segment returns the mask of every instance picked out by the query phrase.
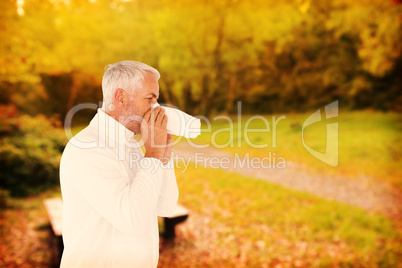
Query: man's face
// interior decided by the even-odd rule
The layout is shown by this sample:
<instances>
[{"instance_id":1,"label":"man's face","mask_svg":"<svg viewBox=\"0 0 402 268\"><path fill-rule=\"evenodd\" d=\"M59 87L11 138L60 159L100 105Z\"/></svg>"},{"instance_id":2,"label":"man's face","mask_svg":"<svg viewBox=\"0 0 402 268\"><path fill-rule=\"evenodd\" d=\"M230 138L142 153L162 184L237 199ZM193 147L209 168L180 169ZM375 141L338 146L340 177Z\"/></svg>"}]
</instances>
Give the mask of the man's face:
<instances>
[{"instance_id":1,"label":"man's face","mask_svg":"<svg viewBox=\"0 0 402 268\"><path fill-rule=\"evenodd\" d=\"M127 105L125 112L126 116L130 117L135 116L133 117L137 118L127 125L128 128L133 131L138 133L140 129L141 121L143 117L146 112L156 103L159 96L159 87L157 79L150 73L146 72L141 88L136 89L134 93L129 97L129 105Z\"/></svg>"}]
</instances>

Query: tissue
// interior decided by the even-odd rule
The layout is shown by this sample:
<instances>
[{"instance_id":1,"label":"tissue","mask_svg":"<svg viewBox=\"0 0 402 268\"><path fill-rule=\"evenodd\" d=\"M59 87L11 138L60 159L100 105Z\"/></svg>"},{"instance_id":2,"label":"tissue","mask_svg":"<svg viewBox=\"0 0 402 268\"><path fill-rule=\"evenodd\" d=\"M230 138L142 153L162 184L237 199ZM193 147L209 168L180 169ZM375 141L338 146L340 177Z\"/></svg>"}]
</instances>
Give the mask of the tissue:
<instances>
[{"instance_id":1,"label":"tissue","mask_svg":"<svg viewBox=\"0 0 402 268\"><path fill-rule=\"evenodd\" d=\"M169 107L163 106L165 111L165 115L168 117L167 130L169 134L173 134L178 136L182 136L186 138L195 138L200 135L201 131L201 124L200 119L194 117L177 109ZM161 105L157 103L152 107L154 108Z\"/></svg>"}]
</instances>

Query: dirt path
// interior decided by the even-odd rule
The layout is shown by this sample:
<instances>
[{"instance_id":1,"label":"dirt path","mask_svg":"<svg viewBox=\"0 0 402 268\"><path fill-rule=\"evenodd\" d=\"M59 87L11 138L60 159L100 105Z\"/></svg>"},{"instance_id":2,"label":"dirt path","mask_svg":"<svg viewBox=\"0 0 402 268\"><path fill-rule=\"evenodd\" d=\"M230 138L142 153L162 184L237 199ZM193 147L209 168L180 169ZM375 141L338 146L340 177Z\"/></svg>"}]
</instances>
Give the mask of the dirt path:
<instances>
[{"instance_id":1,"label":"dirt path","mask_svg":"<svg viewBox=\"0 0 402 268\"><path fill-rule=\"evenodd\" d=\"M191 161L197 165L209 168L215 166L207 159L216 158L227 158L229 163L224 165L223 169L232 172L261 179L293 189L308 192L327 199L356 206L371 212L378 212L399 221L402 221L402 193L398 192L390 187L389 185L365 176L358 178L348 178L325 174L314 175L310 174L299 164L294 162L286 161L286 168L282 169L273 167L271 168L252 168L245 165L242 168L232 154L218 149L213 148L199 149L193 148L186 143L181 143L174 146L174 153L178 157L179 161Z\"/></svg>"}]
</instances>

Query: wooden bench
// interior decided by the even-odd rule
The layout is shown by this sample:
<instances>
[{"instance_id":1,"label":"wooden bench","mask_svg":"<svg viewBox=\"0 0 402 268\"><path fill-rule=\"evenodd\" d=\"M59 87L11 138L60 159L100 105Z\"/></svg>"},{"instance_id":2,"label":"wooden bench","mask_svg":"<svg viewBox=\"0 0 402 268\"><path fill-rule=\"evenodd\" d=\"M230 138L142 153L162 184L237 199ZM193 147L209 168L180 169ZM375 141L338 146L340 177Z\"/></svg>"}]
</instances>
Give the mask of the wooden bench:
<instances>
[{"instance_id":1,"label":"wooden bench","mask_svg":"<svg viewBox=\"0 0 402 268\"><path fill-rule=\"evenodd\" d=\"M46 199L44 202L45 207L49 218L53 233L56 236L61 236L62 234L62 226L63 210L63 206L62 199L60 198L52 198L50 199Z\"/></svg>"},{"instance_id":2,"label":"wooden bench","mask_svg":"<svg viewBox=\"0 0 402 268\"><path fill-rule=\"evenodd\" d=\"M44 200L44 205L46 209L49 218L53 236L51 239L51 249L56 242L57 245L55 249L58 252L53 254L52 267L59 267L64 246L62 238L62 225L63 209L62 198L53 198Z\"/></svg>"},{"instance_id":3,"label":"wooden bench","mask_svg":"<svg viewBox=\"0 0 402 268\"><path fill-rule=\"evenodd\" d=\"M62 234L63 203L61 198L52 198L50 199L45 199L44 203L49 218L53 233L55 237L59 238L59 243L60 255L63 249ZM164 217L164 232L162 235L164 239L169 240L174 239L176 235L175 230L175 226L180 223L185 221L189 215L189 211L184 207L178 204L175 210L173 215L169 217Z\"/></svg>"},{"instance_id":4,"label":"wooden bench","mask_svg":"<svg viewBox=\"0 0 402 268\"><path fill-rule=\"evenodd\" d=\"M178 204L177 204L176 208L172 216L168 217L164 217L164 229L163 238L166 240L170 240L174 239L176 235L175 230L175 226L180 223L185 221L188 218L189 214L189 210L184 207Z\"/></svg>"}]
</instances>

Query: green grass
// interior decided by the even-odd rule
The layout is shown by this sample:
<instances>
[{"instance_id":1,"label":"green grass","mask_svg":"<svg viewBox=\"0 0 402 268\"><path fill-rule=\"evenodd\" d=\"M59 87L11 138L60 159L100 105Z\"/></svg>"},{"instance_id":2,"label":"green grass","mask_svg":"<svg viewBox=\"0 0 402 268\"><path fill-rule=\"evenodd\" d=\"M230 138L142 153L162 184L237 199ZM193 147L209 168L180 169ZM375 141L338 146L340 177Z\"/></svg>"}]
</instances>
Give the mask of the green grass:
<instances>
[{"instance_id":1,"label":"green grass","mask_svg":"<svg viewBox=\"0 0 402 268\"><path fill-rule=\"evenodd\" d=\"M208 227L218 232L217 236L211 241L218 248L226 248L234 258L239 252L242 244L248 244L252 247L244 253L248 258L247 262L249 267L261 267L262 263L268 264L276 261L294 266L300 263L305 267L398 267L398 254L402 254L400 244L402 237L393 222L386 218L378 215L372 215L358 208L329 201L304 193L284 188L264 181L246 177L221 170L190 167L185 173L176 172L180 190L180 202L192 211L204 215L210 219ZM227 266L234 265L233 260L228 259ZM226 241L231 235L236 240L231 242Z\"/></svg>"},{"instance_id":2,"label":"green grass","mask_svg":"<svg viewBox=\"0 0 402 268\"><path fill-rule=\"evenodd\" d=\"M191 167L184 173L176 172L180 190L180 202L190 209L190 219L200 218L200 224L193 226L190 233L185 234L170 248L165 248L161 255L161 267L223 267L273 267L277 265L284 267L398 267L401 250L402 236L400 226L385 217L367 212L354 207L334 202L265 182L220 170L197 168ZM252 156L266 156L271 150L289 161L304 163L314 172L326 172L354 177L366 175L401 186L401 117L397 113L361 112L341 112L339 117L331 120L339 123L339 167L333 168L316 159L305 150L301 142L301 126L309 114L288 114L286 119L277 124L277 148L272 147L272 116L267 116L271 125L271 132L250 134L249 138L254 143L262 145L268 142L269 148L257 149L246 144L244 135L240 134L241 146L237 142L237 132L231 139L226 130L211 137L214 131L230 127L221 120L212 123L212 133L205 132L194 141L200 144L210 144L215 140L217 146L233 141L233 148L227 147L221 150L243 154L247 152ZM0 266L48 267L50 255L47 239L49 232L45 227L48 221L42 203L43 199L60 193L58 188L27 199L0 198L7 203L1 214L0 226L3 231L3 245ZM323 151L325 147L325 123L318 123L305 130L306 143L317 150ZM261 120L250 122L250 128L262 129L264 125ZM72 126L74 135L87 124L77 124ZM202 242L208 246L201 251L198 245ZM242 116L243 129L248 116ZM208 231L197 235L202 228Z\"/></svg>"},{"instance_id":3,"label":"green grass","mask_svg":"<svg viewBox=\"0 0 402 268\"><path fill-rule=\"evenodd\" d=\"M402 156L401 152L402 146L402 118L400 114L394 113L385 113L368 111L352 112L346 112L340 111L339 117L334 118L311 125L304 130L306 144L312 148L323 153L325 152L326 138L326 123L339 123L339 163L338 167L332 167L315 158L302 145L302 125L310 114L287 114L285 119L278 122L276 128L276 147L273 142L273 122L272 115L263 115L269 122L270 131L256 133L247 133L249 143L260 145L268 144L268 148L254 148L248 143L244 134L245 125L251 116L241 116L241 132L237 131L239 124L236 117L232 117L234 133L230 135L230 124L226 119L220 119L215 121L211 120L212 124L211 131L208 130L207 125L203 123L203 132L198 138L191 140L195 143L207 145L231 152L241 154L250 153L250 156L257 156L261 157L268 156L268 152L273 152L289 161L306 164L312 172L324 172L352 177L358 177L363 175L370 176L383 181L389 182L398 187L402 187ZM258 118L249 123L248 129L267 129L265 123ZM281 115L276 115L277 120ZM240 133L240 143L238 141Z\"/></svg>"}]
</instances>

